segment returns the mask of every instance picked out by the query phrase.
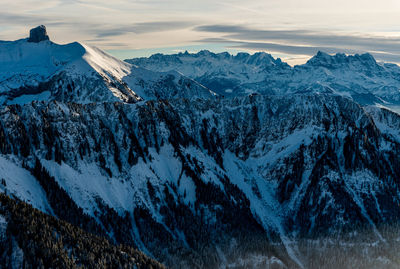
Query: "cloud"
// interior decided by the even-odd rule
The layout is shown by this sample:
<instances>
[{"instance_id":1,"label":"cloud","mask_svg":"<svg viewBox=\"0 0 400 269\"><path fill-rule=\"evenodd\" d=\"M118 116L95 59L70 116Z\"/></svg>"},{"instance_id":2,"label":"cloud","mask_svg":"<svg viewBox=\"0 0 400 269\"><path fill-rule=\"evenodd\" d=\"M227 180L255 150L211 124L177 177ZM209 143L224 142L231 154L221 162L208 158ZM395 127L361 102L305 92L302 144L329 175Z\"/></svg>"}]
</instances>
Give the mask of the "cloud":
<instances>
[{"instance_id":1,"label":"cloud","mask_svg":"<svg viewBox=\"0 0 400 269\"><path fill-rule=\"evenodd\" d=\"M117 20L109 23L100 23L96 20L83 16L77 16L73 13L68 13L63 16L59 16L52 13L46 14L16 13L0 10L0 39L13 40L27 37L29 34L29 29L38 25L44 24L47 28L51 39L57 42L61 42L84 41L105 48L117 48L133 46L137 46L137 39L147 39L140 36L146 34L146 37L155 38L155 33L173 31L185 29L190 29L199 23L188 20L138 21L135 22L126 20L126 21Z\"/></svg>"},{"instance_id":2,"label":"cloud","mask_svg":"<svg viewBox=\"0 0 400 269\"><path fill-rule=\"evenodd\" d=\"M336 47L322 46L312 46L290 45L286 45L277 43L259 42L252 42L238 41L221 38L208 38L204 39L198 40L198 42L203 43L221 43L226 44L227 47L238 49L236 48L240 48L250 50L268 50L272 51L286 54L301 55L313 55L319 51L323 51L327 53L346 53L353 54L358 53L361 51L346 49L340 49Z\"/></svg>"},{"instance_id":3,"label":"cloud","mask_svg":"<svg viewBox=\"0 0 400 269\"><path fill-rule=\"evenodd\" d=\"M38 17L33 15L24 15L0 11L0 23L4 25L28 25L37 23L38 19Z\"/></svg>"},{"instance_id":4,"label":"cloud","mask_svg":"<svg viewBox=\"0 0 400 269\"><path fill-rule=\"evenodd\" d=\"M332 32L328 32L304 30L262 30L250 28L244 26L226 25L206 25L193 28L197 31L219 33L224 33L226 38L241 40L250 40L254 41L267 40L277 40L301 44L313 44L321 46L335 44L342 47L354 46L358 48L367 49L376 51L388 49L400 51L400 37L389 37L371 36L352 34L340 34Z\"/></svg>"},{"instance_id":5,"label":"cloud","mask_svg":"<svg viewBox=\"0 0 400 269\"><path fill-rule=\"evenodd\" d=\"M144 22L110 28L102 28L94 29L96 36L100 38L103 37L118 36L127 33L132 33L139 34L159 32L176 30L189 28L194 26L196 22L184 21L155 21L151 22Z\"/></svg>"},{"instance_id":6,"label":"cloud","mask_svg":"<svg viewBox=\"0 0 400 269\"><path fill-rule=\"evenodd\" d=\"M331 54L342 53L349 54L353 54L364 53L366 52L361 50L345 49L336 47L310 46L302 46L284 45L277 43L255 42L245 42L235 41L218 38L209 38L207 39L198 40L198 42L203 43L219 43L226 44L226 47L231 49L240 50L266 51L296 56L314 56L318 51L322 51ZM381 52L370 52L377 60L382 61L389 62L400 63L400 55L391 53Z\"/></svg>"},{"instance_id":7,"label":"cloud","mask_svg":"<svg viewBox=\"0 0 400 269\"><path fill-rule=\"evenodd\" d=\"M156 22L149 22L137 23L132 26L132 32L139 34L144 33L158 32L163 31L167 31L181 29L192 27L195 23L194 22L184 21L158 21Z\"/></svg>"},{"instance_id":8,"label":"cloud","mask_svg":"<svg viewBox=\"0 0 400 269\"><path fill-rule=\"evenodd\" d=\"M222 0L218 2L207 0L197 2L180 0L165 1L161 0L117 0L113 1L95 0L2 0L2 10L0 10L0 39L16 39L27 36L30 28L42 24L46 24L50 36L55 42L64 43L75 41L83 41L107 49L142 49L157 48L161 50L165 47L184 47L200 44L206 48L220 47L232 52L238 49L247 50L263 50L287 54L283 56L314 55L319 49L331 53L339 52L350 53L372 52L379 60L400 62L400 37L388 37L358 33L332 32L334 28L350 31L358 30L365 33L372 31L380 32L387 31L398 33L397 15L385 12L398 10L398 0L383 0L386 4L369 1L368 10L375 14L375 20L371 20L371 14L363 11L367 4L354 11L348 6L358 7L362 0L356 0L357 4L344 0L339 0L347 5L338 5L325 9L326 1L316 3L314 0L296 1L290 0L272 1L252 0L245 2L238 0ZM295 25L300 29L282 30ZM319 27L332 30L316 30L312 27ZM235 24L231 22L248 22L248 24ZM384 13L377 11L382 7L386 9ZM192 42L199 38L202 42ZM269 25L264 28L259 25Z\"/></svg>"},{"instance_id":9,"label":"cloud","mask_svg":"<svg viewBox=\"0 0 400 269\"><path fill-rule=\"evenodd\" d=\"M371 53L379 60L400 62L400 37L386 37L356 34L348 34L306 30L262 30L240 25L202 25L194 28L194 31L223 34L221 38L209 38L200 40L200 42L209 43L220 43L233 44L231 48L238 48L254 50L267 50L294 55L313 55L320 50L329 53L336 53L341 52L350 54L367 52Z\"/></svg>"}]
</instances>

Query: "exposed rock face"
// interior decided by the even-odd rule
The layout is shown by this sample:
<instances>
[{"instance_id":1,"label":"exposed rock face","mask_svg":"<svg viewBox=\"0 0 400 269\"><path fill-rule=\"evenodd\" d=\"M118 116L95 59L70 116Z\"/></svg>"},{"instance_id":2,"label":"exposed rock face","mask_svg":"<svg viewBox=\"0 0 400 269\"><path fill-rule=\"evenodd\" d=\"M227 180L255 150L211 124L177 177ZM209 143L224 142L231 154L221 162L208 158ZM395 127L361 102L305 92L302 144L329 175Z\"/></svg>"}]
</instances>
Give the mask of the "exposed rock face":
<instances>
[{"instance_id":1,"label":"exposed rock face","mask_svg":"<svg viewBox=\"0 0 400 269\"><path fill-rule=\"evenodd\" d=\"M269 268L255 265L255 256L264 261L279 260L288 268L317 268L339 268L315 265L315 257L306 249L298 254L285 238L296 241L310 238L316 241L321 235L334 237L338 234L369 229L368 240L381 242L399 237L397 226L394 235L387 236L385 224L400 224L399 202L400 176L400 115L375 107L362 107L346 97L322 95L266 96L258 95L234 98L189 101L185 99L142 102L135 104L109 103L81 104L50 102L35 102L26 106L13 105L0 109L0 180L0 190L7 188L8 193L23 194L21 187L24 181L19 179L17 188L12 184L15 173L9 175L3 170L11 164L2 156L14 156L22 161L43 188L44 194L35 199L47 199L54 215L93 233L97 231L86 224L96 221L115 242L144 249L170 268L218 268L247 259L249 263L241 268ZM377 257L360 255L359 261L377 261ZM399 242L393 242L394 246L389 249L398 250ZM363 268L391 268L382 266L366 266ZM372 245L366 251L373 252Z\"/></svg>"},{"instance_id":2,"label":"exposed rock face","mask_svg":"<svg viewBox=\"0 0 400 269\"><path fill-rule=\"evenodd\" d=\"M386 102L400 104L400 96L398 92L400 85L400 67L396 65L377 62L371 54L353 55L347 55L339 53L335 55L319 52L305 64L292 67L266 53L256 53L252 55L245 53L239 53L235 55L230 55L226 53L215 53L203 51L196 54L182 54L168 55L156 54L147 58L139 58L126 60L130 63L154 71L166 71L175 70L193 79L221 96L230 97L247 95L253 91L263 95L274 94L280 95L306 93L334 93L350 97L358 103L364 105L368 105Z\"/></svg>"},{"instance_id":3,"label":"exposed rock face","mask_svg":"<svg viewBox=\"0 0 400 269\"><path fill-rule=\"evenodd\" d=\"M46 27L43 25L41 25L37 27L30 30L30 35L28 41L28 42L39 43L39 42L49 40L49 36L47 34Z\"/></svg>"},{"instance_id":4,"label":"exposed rock face","mask_svg":"<svg viewBox=\"0 0 400 269\"><path fill-rule=\"evenodd\" d=\"M19 103L0 107L0 191L31 203L35 207L94 234L108 236L111 242L137 247L172 268L399 268L400 224L400 115L376 106L360 106L376 100L400 100L400 66L378 64L369 54L351 56L319 53L304 66L291 67L265 53L251 55L243 53L233 56L202 51L195 55L187 53L170 56L155 55L149 58L149 65L160 69L152 71L122 62L99 50L77 43L58 45L51 42L32 44L18 42L1 44L5 52L0 54L0 104ZM2 207L0 202L0 253L22 252L2 238L2 217ZM64 251L63 240L50 225L44 226L47 233L59 239L58 248ZM176 65L202 84L169 70ZM50 95L42 101L27 102L29 96L41 93ZM83 248L70 241L66 253L75 254ZM203 85L220 89L221 96L230 92L229 99L216 96ZM29 246L25 239L19 245L25 253ZM17 226L9 225L17 238ZM84 258L98 257L90 252ZM97 253L99 248L90 244Z\"/></svg>"}]
</instances>

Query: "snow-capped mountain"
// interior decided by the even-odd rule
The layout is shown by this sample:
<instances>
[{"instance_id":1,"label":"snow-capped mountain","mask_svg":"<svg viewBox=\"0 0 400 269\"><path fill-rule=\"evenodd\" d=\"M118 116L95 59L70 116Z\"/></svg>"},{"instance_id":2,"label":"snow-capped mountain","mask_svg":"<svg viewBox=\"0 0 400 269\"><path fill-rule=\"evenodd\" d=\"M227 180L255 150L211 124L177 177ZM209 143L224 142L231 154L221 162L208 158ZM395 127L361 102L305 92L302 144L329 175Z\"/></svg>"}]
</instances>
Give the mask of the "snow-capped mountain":
<instances>
[{"instance_id":1,"label":"snow-capped mountain","mask_svg":"<svg viewBox=\"0 0 400 269\"><path fill-rule=\"evenodd\" d=\"M299 93L330 93L350 97L361 104L396 104L400 102L400 69L397 65L384 63L377 63L373 57L369 54L347 56L343 54L330 55L320 52L309 60L306 64L292 67L266 53L257 53L252 55L245 53L240 53L234 56L227 53L214 54L208 51L202 51L196 54L184 53L172 55L157 54L147 58L141 58L126 60L128 62L155 71L161 71L176 70L196 80L221 95L228 96L239 96L255 92L262 94L276 94L281 95Z\"/></svg>"},{"instance_id":2,"label":"snow-capped mountain","mask_svg":"<svg viewBox=\"0 0 400 269\"><path fill-rule=\"evenodd\" d=\"M189 98L211 98L214 94L203 86L188 78L176 72L155 72L143 69L119 60L109 55L100 49L76 42L64 45L58 45L49 40L41 40L37 42L31 42L29 38L15 41L0 41L0 104L28 103L34 100L56 100L66 102L88 103L93 102L121 101L130 103L145 99L170 98L177 98L182 97Z\"/></svg>"},{"instance_id":3,"label":"snow-capped mountain","mask_svg":"<svg viewBox=\"0 0 400 269\"><path fill-rule=\"evenodd\" d=\"M191 54L187 52L171 55L155 54L148 58L138 58L125 61L151 70L162 72L173 70L178 71L202 83L217 93L222 96L234 96L248 94L257 91L257 83L263 82L266 78L266 74L270 72L290 70L290 66L278 59L274 59L271 55L262 52L251 55L247 53L239 53L235 56L225 52L216 54L209 51L203 50L196 54Z\"/></svg>"},{"instance_id":4,"label":"snow-capped mountain","mask_svg":"<svg viewBox=\"0 0 400 269\"><path fill-rule=\"evenodd\" d=\"M123 251L124 245L132 246L172 268L354 268L398 268L400 241L400 115L375 104L395 104L399 101L400 69L397 65L377 63L370 54L348 56L319 53L303 65L292 67L265 53L228 55L203 51L197 54L158 55L122 62L96 48L77 43L58 45L49 40L43 26L31 30L30 38L0 44L0 191L7 195L0 195L0 257L12 253L24 256L31 249L21 244L41 242L40 238L30 241L29 236L7 233L9 223L30 224L29 218L19 222L12 209L19 199L48 214L66 222L52 222L51 227L62 227L63 232L45 227L46 240L54 235L58 252L70 262L80 258L90 260L103 244L87 234L87 242L99 242L92 253L88 246L67 243L77 237L74 229L64 228L72 225L121 245L117 248L107 244L107 254L98 254L96 266L118 256L132 266L142 255ZM39 217L22 205L19 210L42 221L52 221L51 217ZM143 258L141 265L146 266L147 258ZM89 254L76 253L80 249Z\"/></svg>"},{"instance_id":5,"label":"snow-capped mountain","mask_svg":"<svg viewBox=\"0 0 400 269\"><path fill-rule=\"evenodd\" d=\"M364 252L379 249L395 237L388 236L385 224L399 222L400 134L400 116L385 109L374 107L363 108L355 102L339 96L324 95L262 96L258 95L237 98L191 101L187 100L153 101L138 104L108 103L87 105L37 102L23 106L15 105L3 107L0 113L0 177L4 179L1 190L29 202L39 209L70 221L58 208L80 208L100 225L115 242L133 245L169 266L176 267L218 268L230 264L241 264L245 267L268 263L291 268L314 268L316 259L309 255L317 250L295 243L304 238L319 238L324 235L357 231L361 226L374 244L359 247L362 262L374 262L377 255L365 256ZM65 204L61 198L67 194L73 201ZM383 256L393 265L397 262L392 256ZM399 243L390 241L397 248Z\"/></svg>"}]
</instances>

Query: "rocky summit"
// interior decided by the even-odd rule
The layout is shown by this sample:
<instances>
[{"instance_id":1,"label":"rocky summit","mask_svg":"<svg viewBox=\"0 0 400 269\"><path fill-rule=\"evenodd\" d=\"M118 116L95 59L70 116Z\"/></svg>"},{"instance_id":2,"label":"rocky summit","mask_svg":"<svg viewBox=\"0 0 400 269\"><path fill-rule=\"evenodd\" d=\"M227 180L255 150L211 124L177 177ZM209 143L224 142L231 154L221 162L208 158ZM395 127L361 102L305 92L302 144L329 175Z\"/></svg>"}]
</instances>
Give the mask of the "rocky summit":
<instances>
[{"instance_id":1,"label":"rocky summit","mask_svg":"<svg viewBox=\"0 0 400 269\"><path fill-rule=\"evenodd\" d=\"M46 28L44 25L41 25L37 27L30 30L30 35L28 41L28 42L39 43L39 42L49 40L49 36L48 36Z\"/></svg>"}]
</instances>

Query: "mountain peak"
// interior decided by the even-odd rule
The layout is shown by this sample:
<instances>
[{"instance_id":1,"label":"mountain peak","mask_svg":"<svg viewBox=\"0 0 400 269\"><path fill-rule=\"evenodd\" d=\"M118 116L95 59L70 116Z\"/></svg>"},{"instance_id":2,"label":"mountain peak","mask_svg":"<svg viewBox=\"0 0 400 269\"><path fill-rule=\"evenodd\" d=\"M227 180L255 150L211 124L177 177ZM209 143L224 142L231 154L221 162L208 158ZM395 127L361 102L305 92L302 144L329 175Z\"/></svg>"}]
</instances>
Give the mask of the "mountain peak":
<instances>
[{"instance_id":1,"label":"mountain peak","mask_svg":"<svg viewBox=\"0 0 400 269\"><path fill-rule=\"evenodd\" d=\"M30 30L30 35L28 41L29 42L36 43L40 43L38 42L49 40L49 36L48 36L46 28L44 25L41 25L37 27Z\"/></svg>"},{"instance_id":2,"label":"mountain peak","mask_svg":"<svg viewBox=\"0 0 400 269\"><path fill-rule=\"evenodd\" d=\"M214 56L216 55L208 50L202 50L198 52L197 55L197 56L204 57L210 56Z\"/></svg>"},{"instance_id":3,"label":"mountain peak","mask_svg":"<svg viewBox=\"0 0 400 269\"><path fill-rule=\"evenodd\" d=\"M355 56L357 56L364 62L368 62L372 64L376 64L376 61L374 57L369 53L365 53L360 55L356 54Z\"/></svg>"},{"instance_id":4,"label":"mountain peak","mask_svg":"<svg viewBox=\"0 0 400 269\"><path fill-rule=\"evenodd\" d=\"M320 66L331 67L338 66L346 64L360 64L371 67L377 64L375 59L372 55L368 53L351 55L347 55L343 53L338 53L334 55L329 54L321 51L317 51L319 52L309 60L305 65Z\"/></svg>"},{"instance_id":5,"label":"mountain peak","mask_svg":"<svg viewBox=\"0 0 400 269\"><path fill-rule=\"evenodd\" d=\"M329 54L322 51L318 51L318 53L309 60L308 59L307 64L315 65L318 64L318 65L322 63L328 63L332 62L334 56L329 55ZM339 54L336 55L339 56Z\"/></svg>"}]
</instances>

